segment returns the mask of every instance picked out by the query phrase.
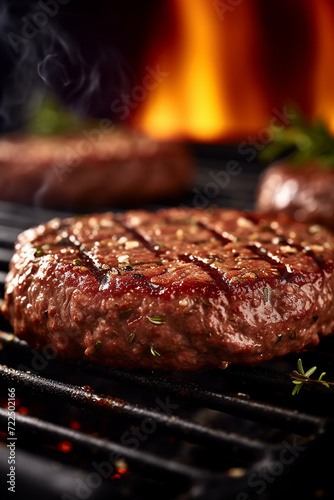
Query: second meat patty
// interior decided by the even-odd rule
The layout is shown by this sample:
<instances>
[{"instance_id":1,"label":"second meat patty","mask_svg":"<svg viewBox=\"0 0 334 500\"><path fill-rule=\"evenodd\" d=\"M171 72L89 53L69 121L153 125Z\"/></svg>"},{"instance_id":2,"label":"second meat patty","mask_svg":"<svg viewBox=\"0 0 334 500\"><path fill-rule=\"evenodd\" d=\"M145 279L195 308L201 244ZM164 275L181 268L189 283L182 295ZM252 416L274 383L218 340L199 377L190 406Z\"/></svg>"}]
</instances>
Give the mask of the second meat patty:
<instances>
[{"instance_id":1,"label":"second meat patty","mask_svg":"<svg viewBox=\"0 0 334 500\"><path fill-rule=\"evenodd\" d=\"M193 371L214 367L224 368L230 363L253 364L318 344L320 336L331 334L334 328L333 293L334 236L323 228L295 222L284 216L271 217L216 208L205 210L175 208L156 212L132 211L121 214L107 213L53 221L22 233L19 237L7 280L3 313L13 326L14 332L37 349L52 348L62 357L80 357L114 367Z\"/></svg>"}]
</instances>

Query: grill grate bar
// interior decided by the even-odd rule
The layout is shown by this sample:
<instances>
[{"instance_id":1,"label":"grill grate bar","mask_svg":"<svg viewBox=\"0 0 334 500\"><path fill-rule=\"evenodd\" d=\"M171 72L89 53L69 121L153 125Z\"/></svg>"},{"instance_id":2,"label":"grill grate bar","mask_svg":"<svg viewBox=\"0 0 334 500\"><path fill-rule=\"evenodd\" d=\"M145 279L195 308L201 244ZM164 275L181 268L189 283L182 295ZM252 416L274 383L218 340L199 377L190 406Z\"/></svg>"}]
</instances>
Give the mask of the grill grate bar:
<instances>
[{"instance_id":1,"label":"grill grate bar","mask_svg":"<svg viewBox=\"0 0 334 500\"><path fill-rule=\"evenodd\" d=\"M96 457L96 452L105 455L114 457L115 460L122 458L126 459L133 471L138 471L154 477L159 476L170 476L175 478L197 480L203 479L205 476L201 470L181 463L159 457L144 450L136 450L100 437L97 437L37 418L25 415L16 414L15 418L16 426L16 434L20 433L20 442L24 440L31 440L35 446L37 441L57 444L62 441L66 440L70 441L75 448L86 452L90 457L94 449L94 460ZM0 423L5 432L7 430L8 416L8 411L0 407Z\"/></svg>"},{"instance_id":2,"label":"grill grate bar","mask_svg":"<svg viewBox=\"0 0 334 500\"><path fill-rule=\"evenodd\" d=\"M64 212L55 210L51 210L39 207L29 206L13 203L0 201L0 224L4 226L13 228L13 227L17 228L20 232L26 229L44 222L56 217L66 217L72 214L69 212Z\"/></svg>"},{"instance_id":3,"label":"grill grate bar","mask_svg":"<svg viewBox=\"0 0 334 500\"><path fill-rule=\"evenodd\" d=\"M0 225L0 246L1 246L8 249L13 249L14 246L17 240L17 238L21 231L20 229L13 229L13 228Z\"/></svg>"},{"instance_id":4,"label":"grill grate bar","mask_svg":"<svg viewBox=\"0 0 334 500\"><path fill-rule=\"evenodd\" d=\"M9 249L0 248L0 263L1 269L6 269L8 268L8 264L13 254L13 250Z\"/></svg>"},{"instance_id":5,"label":"grill grate bar","mask_svg":"<svg viewBox=\"0 0 334 500\"><path fill-rule=\"evenodd\" d=\"M0 271L0 286L4 287L5 282L7 274L8 273L4 271Z\"/></svg>"},{"instance_id":6,"label":"grill grate bar","mask_svg":"<svg viewBox=\"0 0 334 500\"><path fill-rule=\"evenodd\" d=\"M175 416L164 415L158 410L154 410L141 406L132 404L124 400L98 394L89 389L79 387L38 376L10 368L4 365L0 365L0 381L11 386L19 387L27 392L82 408L91 408L104 414L122 416L139 422L148 419L155 422L158 428L166 431L178 437L194 443L210 445L215 447L232 449L241 454L254 457L265 454L269 447L267 443L256 440L252 440L237 434L225 432L191 422Z\"/></svg>"},{"instance_id":7,"label":"grill grate bar","mask_svg":"<svg viewBox=\"0 0 334 500\"><path fill-rule=\"evenodd\" d=\"M204 389L194 383L190 385L184 381L171 378L167 378L156 373L153 378L150 374L113 370L101 365L80 361L80 367L87 372L107 378L115 379L132 385L135 384L147 390L172 396L182 400L186 400L214 410L221 411L255 421L267 424L305 436L323 432L327 424L327 420L318 416L290 409L264 402L239 396L223 394ZM27 350L27 343L12 335L0 332L0 342L10 349ZM242 368L242 378L248 377L247 372L252 376L253 371ZM67 364L71 364L72 360L64 360Z\"/></svg>"},{"instance_id":8,"label":"grill grate bar","mask_svg":"<svg viewBox=\"0 0 334 500\"><path fill-rule=\"evenodd\" d=\"M259 422L271 425L294 432L300 435L308 435L314 433L323 432L326 425L326 419L313 415L307 413L299 412L265 402L250 400L241 396L232 396L203 389L194 383L190 385L182 381L173 380L167 379L157 374L153 377L148 376L142 373L138 374L131 372L116 370L110 370L106 367L95 366L87 366L86 363L81 363L83 368L115 379L137 385L146 389L152 390L171 395L204 405L209 408L238 416Z\"/></svg>"}]
</instances>

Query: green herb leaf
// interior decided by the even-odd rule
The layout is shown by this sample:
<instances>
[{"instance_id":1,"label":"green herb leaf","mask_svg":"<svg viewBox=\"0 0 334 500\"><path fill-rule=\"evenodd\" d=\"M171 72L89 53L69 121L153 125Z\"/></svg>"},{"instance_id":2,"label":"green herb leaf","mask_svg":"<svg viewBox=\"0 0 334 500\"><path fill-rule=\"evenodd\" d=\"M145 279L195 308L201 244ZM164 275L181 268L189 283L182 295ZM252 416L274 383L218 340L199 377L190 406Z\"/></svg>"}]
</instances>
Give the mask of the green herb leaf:
<instances>
[{"instance_id":1,"label":"green herb leaf","mask_svg":"<svg viewBox=\"0 0 334 500\"><path fill-rule=\"evenodd\" d=\"M95 346L94 346L96 350L99 350L101 346L102 342L101 341L97 341L95 344Z\"/></svg>"},{"instance_id":2,"label":"green herb leaf","mask_svg":"<svg viewBox=\"0 0 334 500\"><path fill-rule=\"evenodd\" d=\"M165 318L161 317L148 317L149 321L154 324L157 325L161 325L165 323L166 322Z\"/></svg>"},{"instance_id":3,"label":"green herb leaf","mask_svg":"<svg viewBox=\"0 0 334 500\"><path fill-rule=\"evenodd\" d=\"M126 309L120 310L118 314L120 319L124 320L129 318L131 314L133 309L132 308L128 308Z\"/></svg>"},{"instance_id":4,"label":"green herb leaf","mask_svg":"<svg viewBox=\"0 0 334 500\"><path fill-rule=\"evenodd\" d=\"M95 128L97 121L84 116L80 116L64 106L54 96L50 94L42 101L38 109L37 109L27 117L25 129L26 133L42 135L71 133L80 132L86 128Z\"/></svg>"},{"instance_id":5,"label":"green herb leaf","mask_svg":"<svg viewBox=\"0 0 334 500\"><path fill-rule=\"evenodd\" d=\"M153 347L153 345L151 345L150 350L151 354L155 357L159 356L157 357L160 357L161 356L159 352L156 351Z\"/></svg>"},{"instance_id":6,"label":"green herb leaf","mask_svg":"<svg viewBox=\"0 0 334 500\"><path fill-rule=\"evenodd\" d=\"M304 368L303 370L302 360L299 358L297 362L297 364L298 372L303 375L305 375Z\"/></svg>"},{"instance_id":7,"label":"green herb leaf","mask_svg":"<svg viewBox=\"0 0 334 500\"><path fill-rule=\"evenodd\" d=\"M334 169L334 139L325 123L318 121L313 121L309 120L298 110L294 109L290 109L289 114L294 116L287 127L275 126L271 128L274 138L258 155L259 159L266 163L270 163L282 156L287 156L290 164L296 168L301 168L308 161L315 159L319 161L319 165L326 169Z\"/></svg>"},{"instance_id":8,"label":"green herb leaf","mask_svg":"<svg viewBox=\"0 0 334 500\"><path fill-rule=\"evenodd\" d=\"M305 374L305 377L310 377L316 370L317 368L318 367L314 366L308 370Z\"/></svg>"},{"instance_id":9,"label":"green herb leaf","mask_svg":"<svg viewBox=\"0 0 334 500\"><path fill-rule=\"evenodd\" d=\"M128 336L127 342L130 344L134 342L136 334L135 336L135 333L131 332L133 333L130 333L129 338Z\"/></svg>"},{"instance_id":10,"label":"green herb leaf","mask_svg":"<svg viewBox=\"0 0 334 500\"><path fill-rule=\"evenodd\" d=\"M38 247L35 252L34 256L36 257L40 257L44 255L45 253L43 248L42 247Z\"/></svg>"},{"instance_id":11,"label":"green herb leaf","mask_svg":"<svg viewBox=\"0 0 334 500\"><path fill-rule=\"evenodd\" d=\"M292 395L297 395L299 392L302 386L301 383L300 385L296 385L293 390L292 393Z\"/></svg>"}]
</instances>

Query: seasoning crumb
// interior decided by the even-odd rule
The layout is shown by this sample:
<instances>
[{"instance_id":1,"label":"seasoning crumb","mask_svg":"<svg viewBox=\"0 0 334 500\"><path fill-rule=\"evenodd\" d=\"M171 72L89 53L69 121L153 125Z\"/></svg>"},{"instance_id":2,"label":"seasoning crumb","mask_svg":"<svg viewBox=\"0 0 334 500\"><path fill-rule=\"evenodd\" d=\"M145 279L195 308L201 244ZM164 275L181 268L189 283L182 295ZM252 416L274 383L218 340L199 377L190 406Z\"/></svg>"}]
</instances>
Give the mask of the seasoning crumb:
<instances>
[{"instance_id":1,"label":"seasoning crumb","mask_svg":"<svg viewBox=\"0 0 334 500\"><path fill-rule=\"evenodd\" d=\"M246 273L241 277L246 278L251 278L253 279L258 277L258 275L257 274L252 272L247 272L249 273Z\"/></svg>"},{"instance_id":2,"label":"seasoning crumb","mask_svg":"<svg viewBox=\"0 0 334 500\"><path fill-rule=\"evenodd\" d=\"M120 264L129 265L129 255L123 255L119 257L118 256L118 261Z\"/></svg>"},{"instance_id":3,"label":"seasoning crumb","mask_svg":"<svg viewBox=\"0 0 334 500\"><path fill-rule=\"evenodd\" d=\"M243 477L246 473L246 469L241 467L235 467L228 469L227 474L230 477L235 478L239 478Z\"/></svg>"},{"instance_id":4,"label":"seasoning crumb","mask_svg":"<svg viewBox=\"0 0 334 500\"><path fill-rule=\"evenodd\" d=\"M125 248L127 250L137 248L139 246L139 242L137 241L128 241L127 243L126 241Z\"/></svg>"},{"instance_id":5,"label":"seasoning crumb","mask_svg":"<svg viewBox=\"0 0 334 500\"><path fill-rule=\"evenodd\" d=\"M184 232L180 227L176 232L177 239L182 240L183 238Z\"/></svg>"},{"instance_id":6,"label":"seasoning crumb","mask_svg":"<svg viewBox=\"0 0 334 500\"><path fill-rule=\"evenodd\" d=\"M308 230L309 233L311 234L315 234L321 231L321 226L316 224L311 226L310 226Z\"/></svg>"},{"instance_id":7,"label":"seasoning crumb","mask_svg":"<svg viewBox=\"0 0 334 500\"><path fill-rule=\"evenodd\" d=\"M243 217L239 217L237 220L237 225L240 227L245 228L249 228L253 226L253 223L249 220Z\"/></svg>"}]
</instances>

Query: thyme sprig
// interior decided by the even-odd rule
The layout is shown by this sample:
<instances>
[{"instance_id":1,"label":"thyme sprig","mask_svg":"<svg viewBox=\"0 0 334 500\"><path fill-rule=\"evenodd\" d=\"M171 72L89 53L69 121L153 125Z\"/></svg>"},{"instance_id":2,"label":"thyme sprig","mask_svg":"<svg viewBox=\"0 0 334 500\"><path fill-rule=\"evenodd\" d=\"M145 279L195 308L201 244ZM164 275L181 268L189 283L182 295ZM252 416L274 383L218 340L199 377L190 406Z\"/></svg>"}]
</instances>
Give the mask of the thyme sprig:
<instances>
[{"instance_id":1,"label":"thyme sprig","mask_svg":"<svg viewBox=\"0 0 334 500\"><path fill-rule=\"evenodd\" d=\"M292 395L297 395L304 384L321 385L325 386L326 388L330 388L330 386L334 386L334 382L329 382L322 379L326 374L326 372L322 372L318 379L310 379L311 375L317 370L317 366L314 366L305 372L302 364L302 360L299 358L297 363L297 367L298 371L294 370L291 374L292 382L295 386L292 392Z\"/></svg>"}]
</instances>

